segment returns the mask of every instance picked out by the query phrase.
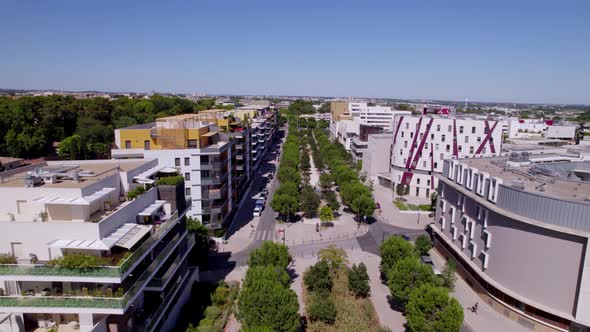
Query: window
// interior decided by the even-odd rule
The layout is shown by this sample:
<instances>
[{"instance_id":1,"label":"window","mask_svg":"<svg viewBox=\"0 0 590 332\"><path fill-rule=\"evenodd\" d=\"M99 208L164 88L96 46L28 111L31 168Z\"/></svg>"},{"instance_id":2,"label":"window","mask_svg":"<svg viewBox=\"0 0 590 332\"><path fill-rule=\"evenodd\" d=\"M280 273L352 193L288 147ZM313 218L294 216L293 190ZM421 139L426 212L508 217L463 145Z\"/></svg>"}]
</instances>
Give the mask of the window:
<instances>
[{"instance_id":1,"label":"window","mask_svg":"<svg viewBox=\"0 0 590 332\"><path fill-rule=\"evenodd\" d=\"M205 164L209 163L209 156L207 155L202 155L201 157L200 155L201 163L201 164Z\"/></svg>"},{"instance_id":2,"label":"window","mask_svg":"<svg viewBox=\"0 0 590 332\"><path fill-rule=\"evenodd\" d=\"M489 129L490 128L486 127L484 129L484 134L486 134L487 135L489 131Z\"/></svg>"},{"instance_id":3,"label":"window","mask_svg":"<svg viewBox=\"0 0 590 332\"><path fill-rule=\"evenodd\" d=\"M190 181L190 174L191 173L187 172L184 177L186 181Z\"/></svg>"},{"instance_id":4,"label":"window","mask_svg":"<svg viewBox=\"0 0 590 332\"><path fill-rule=\"evenodd\" d=\"M481 137L477 137L477 142L480 143L481 143Z\"/></svg>"},{"instance_id":5,"label":"window","mask_svg":"<svg viewBox=\"0 0 590 332\"><path fill-rule=\"evenodd\" d=\"M472 146L470 146L469 153L472 154L474 153L474 147Z\"/></svg>"},{"instance_id":6,"label":"window","mask_svg":"<svg viewBox=\"0 0 590 332\"><path fill-rule=\"evenodd\" d=\"M417 185L421 184L420 183L420 178L417 178Z\"/></svg>"},{"instance_id":7,"label":"window","mask_svg":"<svg viewBox=\"0 0 590 332\"><path fill-rule=\"evenodd\" d=\"M426 161L423 161L423 166L425 169L426 165Z\"/></svg>"},{"instance_id":8,"label":"window","mask_svg":"<svg viewBox=\"0 0 590 332\"><path fill-rule=\"evenodd\" d=\"M125 148L127 149L131 149L131 141L127 140L126 142L125 140Z\"/></svg>"},{"instance_id":9,"label":"window","mask_svg":"<svg viewBox=\"0 0 590 332\"><path fill-rule=\"evenodd\" d=\"M465 136L465 143L469 143L469 136Z\"/></svg>"},{"instance_id":10,"label":"window","mask_svg":"<svg viewBox=\"0 0 590 332\"><path fill-rule=\"evenodd\" d=\"M437 125L437 131L440 131L441 127L440 125Z\"/></svg>"},{"instance_id":11,"label":"window","mask_svg":"<svg viewBox=\"0 0 590 332\"><path fill-rule=\"evenodd\" d=\"M452 125L448 125L448 132L452 132Z\"/></svg>"},{"instance_id":12,"label":"window","mask_svg":"<svg viewBox=\"0 0 590 332\"><path fill-rule=\"evenodd\" d=\"M401 135L402 139L404 136L404 132L402 130Z\"/></svg>"},{"instance_id":13,"label":"window","mask_svg":"<svg viewBox=\"0 0 590 332\"><path fill-rule=\"evenodd\" d=\"M175 158L175 166L179 167L180 165L180 158Z\"/></svg>"},{"instance_id":14,"label":"window","mask_svg":"<svg viewBox=\"0 0 590 332\"><path fill-rule=\"evenodd\" d=\"M408 145L408 141L404 141L404 148L407 148Z\"/></svg>"},{"instance_id":15,"label":"window","mask_svg":"<svg viewBox=\"0 0 590 332\"><path fill-rule=\"evenodd\" d=\"M458 148L458 152L461 152L462 150L462 145L459 145Z\"/></svg>"},{"instance_id":16,"label":"window","mask_svg":"<svg viewBox=\"0 0 590 332\"><path fill-rule=\"evenodd\" d=\"M430 195L430 189L427 188L426 191L426 197L427 199Z\"/></svg>"},{"instance_id":17,"label":"window","mask_svg":"<svg viewBox=\"0 0 590 332\"><path fill-rule=\"evenodd\" d=\"M474 134L476 133L476 128L474 127L472 127L472 132L471 130L472 134Z\"/></svg>"},{"instance_id":18,"label":"window","mask_svg":"<svg viewBox=\"0 0 590 332\"><path fill-rule=\"evenodd\" d=\"M400 155L403 155L403 151L404 150L400 149Z\"/></svg>"},{"instance_id":19,"label":"window","mask_svg":"<svg viewBox=\"0 0 590 332\"><path fill-rule=\"evenodd\" d=\"M413 132L410 132L410 138L413 138Z\"/></svg>"},{"instance_id":20,"label":"window","mask_svg":"<svg viewBox=\"0 0 590 332\"><path fill-rule=\"evenodd\" d=\"M435 144L435 150L439 150L439 144L437 144L439 143Z\"/></svg>"},{"instance_id":21,"label":"window","mask_svg":"<svg viewBox=\"0 0 590 332\"><path fill-rule=\"evenodd\" d=\"M434 162L434 169L437 169L438 163L436 162Z\"/></svg>"},{"instance_id":22,"label":"window","mask_svg":"<svg viewBox=\"0 0 590 332\"><path fill-rule=\"evenodd\" d=\"M419 139L422 140L423 137L423 133L420 133Z\"/></svg>"},{"instance_id":23,"label":"window","mask_svg":"<svg viewBox=\"0 0 590 332\"><path fill-rule=\"evenodd\" d=\"M434 140L434 134L431 134L430 137L431 140Z\"/></svg>"},{"instance_id":24,"label":"window","mask_svg":"<svg viewBox=\"0 0 590 332\"><path fill-rule=\"evenodd\" d=\"M450 146L448 143L446 146L446 152L450 152Z\"/></svg>"},{"instance_id":25,"label":"window","mask_svg":"<svg viewBox=\"0 0 590 332\"><path fill-rule=\"evenodd\" d=\"M191 194L191 188L185 188L185 194L186 196L190 196Z\"/></svg>"},{"instance_id":26,"label":"window","mask_svg":"<svg viewBox=\"0 0 590 332\"><path fill-rule=\"evenodd\" d=\"M416 190L416 194L414 194L418 197L419 196L420 188L417 187Z\"/></svg>"},{"instance_id":27,"label":"window","mask_svg":"<svg viewBox=\"0 0 590 332\"><path fill-rule=\"evenodd\" d=\"M444 153L440 153L440 159L443 160L444 158Z\"/></svg>"},{"instance_id":28,"label":"window","mask_svg":"<svg viewBox=\"0 0 590 332\"><path fill-rule=\"evenodd\" d=\"M146 150L150 150L150 142L149 140L145 140L144 143L144 149Z\"/></svg>"},{"instance_id":29,"label":"window","mask_svg":"<svg viewBox=\"0 0 590 332\"><path fill-rule=\"evenodd\" d=\"M189 157L185 157L184 160L184 164L185 166L189 166L190 164L190 159Z\"/></svg>"},{"instance_id":30,"label":"window","mask_svg":"<svg viewBox=\"0 0 590 332\"><path fill-rule=\"evenodd\" d=\"M459 132L461 135L464 131L464 128L465 127L461 126L459 128Z\"/></svg>"},{"instance_id":31,"label":"window","mask_svg":"<svg viewBox=\"0 0 590 332\"><path fill-rule=\"evenodd\" d=\"M441 137L441 142L445 142L446 136L443 134Z\"/></svg>"},{"instance_id":32,"label":"window","mask_svg":"<svg viewBox=\"0 0 590 332\"><path fill-rule=\"evenodd\" d=\"M407 122L406 125L406 129L409 129L409 122Z\"/></svg>"}]
</instances>

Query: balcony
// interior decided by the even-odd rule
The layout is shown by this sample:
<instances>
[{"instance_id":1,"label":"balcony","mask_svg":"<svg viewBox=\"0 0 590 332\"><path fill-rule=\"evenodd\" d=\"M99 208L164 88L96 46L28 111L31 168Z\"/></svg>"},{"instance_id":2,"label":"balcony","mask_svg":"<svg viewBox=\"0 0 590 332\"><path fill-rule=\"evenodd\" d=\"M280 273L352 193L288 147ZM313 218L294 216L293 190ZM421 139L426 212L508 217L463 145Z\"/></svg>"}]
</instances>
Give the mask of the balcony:
<instances>
[{"instance_id":1,"label":"balcony","mask_svg":"<svg viewBox=\"0 0 590 332\"><path fill-rule=\"evenodd\" d=\"M227 160L225 161L205 163L204 162L200 164L200 169L205 170L219 169L220 168L224 166L227 162Z\"/></svg>"},{"instance_id":2,"label":"balcony","mask_svg":"<svg viewBox=\"0 0 590 332\"><path fill-rule=\"evenodd\" d=\"M33 276L56 277L70 277L93 278L115 278L119 281L125 278L132 267L136 266L139 261L143 260L161 238L166 235L171 228L179 222L178 212L175 212L168 220L158 226L155 231L148 239L143 242L139 248L132 252L130 256L118 262L118 266L103 266L85 269L73 269L52 267L42 264L0 264L0 276Z\"/></svg>"},{"instance_id":3,"label":"balcony","mask_svg":"<svg viewBox=\"0 0 590 332\"><path fill-rule=\"evenodd\" d=\"M236 144L236 149L238 150L242 150L244 148L243 144Z\"/></svg>"},{"instance_id":4,"label":"balcony","mask_svg":"<svg viewBox=\"0 0 590 332\"><path fill-rule=\"evenodd\" d=\"M181 244L176 259L172 263L166 270L164 274L160 276L155 276L148 284L147 288L152 288L159 289L165 287L169 282L172 276L178 271L180 266L186 261L186 257L194 245L195 243L195 237L189 234L185 243Z\"/></svg>"},{"instance_id":5,"label":"balcony","mask_svg":"<svg viewBox=\"0 0 590 332\"><path fill-rule=\"evenodd\" d=\"M201 184L204 185L220 185L227 181L227 171L224 171L222 175L211 176L209 177L205 177L201 179Z\"/></svg>"},{"instance_id":6,"label":"balcony","mask_svg":"<svg viewBox=\"0 0 590 332\"><path fill-rule=\"evenodd\" d=\"M237 155L236 156L236 160L243 160L244 159L243 155L239 154Z\"/></svg>"},{"instance_id":7,"label":"balcony","mask_svg":"<svg viewBox=\"0 0 590 332\"><path fill-rule=\"evenodd\" d=\"M223 194L227 191L227 184L224 184L221 188L217 189L209 189L208 194L208 198L211 199L218 199L222 198Z\"/></svg>"},{"instance_id":8,"label":"balcony","mask_svg":"<svg viewBox=\"0 0 590 332\"><path fill-rule=\"evenodd\" d=\"M114 309L104 311L105 313L114 314L123 314L127 308L137 297L161 266L181 243L186 250L190 250L194 244L194 237L191 236L187 241L187 232L174 236L160 252L154 260L135 282L131 288L123 295L118 296L116 293L113 297L77 296L45 296L41 295L33 296L0 296L0 307L10 307L17 308L21 307L36 308L75 308L79 311L79 308L108 309ZM40 309L38 312L45 312L46 309ZM36 312L35 310L26 310L30 312Z\"/></svg>"}]
</instances>

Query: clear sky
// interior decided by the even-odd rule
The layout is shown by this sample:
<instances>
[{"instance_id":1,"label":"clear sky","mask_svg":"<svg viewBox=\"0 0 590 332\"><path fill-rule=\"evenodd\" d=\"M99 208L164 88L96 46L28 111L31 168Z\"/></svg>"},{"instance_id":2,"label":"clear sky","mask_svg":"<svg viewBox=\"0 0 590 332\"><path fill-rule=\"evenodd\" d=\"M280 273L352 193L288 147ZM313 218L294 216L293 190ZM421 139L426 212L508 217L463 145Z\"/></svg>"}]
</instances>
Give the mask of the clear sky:
<instances>
[{"instance_id":1,"label":"clear sky","mask_svg":"<svg viewBox=\"0 0 590 332\"><path fill-rule=\"evenodd\" d=\"M531 1L523 0L499 1L408 0L400 1L258 1L254 0L216 1L60 1L5 0L0 2L0 87L46 89L203 93L356 96L431 99L564 103L590 103L590 0Z\"/></svg>"}]
</instances>

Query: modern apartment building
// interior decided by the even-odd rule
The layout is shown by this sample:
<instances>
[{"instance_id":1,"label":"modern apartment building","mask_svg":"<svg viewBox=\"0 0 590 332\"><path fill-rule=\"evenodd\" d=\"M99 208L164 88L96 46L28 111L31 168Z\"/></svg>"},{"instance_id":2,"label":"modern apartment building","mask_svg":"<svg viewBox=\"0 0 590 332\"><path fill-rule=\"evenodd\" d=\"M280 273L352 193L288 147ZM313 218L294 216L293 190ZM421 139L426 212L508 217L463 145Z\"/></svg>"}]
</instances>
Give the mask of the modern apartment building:
<instances>
[{"instance_id":1,"label":"modern apartment building","mask_svg":"<svg viewBox=\"0 0 590 332\"><path fill-rule=\"evenodd\" d=\"M155 123L134 126L115 130L115 142L117 149L112 150L112 157L116 159L127 158L136 158L157 159L160 165L169 167L183 175L185 180L185 194L192 202L191 207L187 215L214 229L221 228L230 217L234 207L237 188L233 187L235 172L235 148L236 140L230 137L223 141L218 126L202 119L204 115L194 114L185 114L171 117L158 118Z\"/></svg>"},{"instance_id":2,"label":"modern apartment building","mask_svg":"<svg viewBox=\"0 0 590 332\"><path fill-rule=\"evenodd\" d=\"M574 140L576 136L577 125L573 124L564 124L560 125L554 124L554 120L532 119L526 119L510 118L507 120L508 124L508 138L513 139L549 139Z\"/></svg>"},{"instance_id":3,"label":"modern apartment building","mask_svg":"<svg viewBox=\"0 0 590 332\"><path fill-rule=\"evenodd\" d=\"M437 188L438 196L435 221L431 226L436 247L444 255L458 262L459 271L478 292L485 302L498 311L533 331L588 331L590 324L590 264L589 259L590 217L590 151L571 150L564 154L544 154L532 155L527 152L512 152L509 157L479 158L445 160Z\"/></svg>"},{"instance_id":4,"label":"modern apartment building","mask_svg":"<svg viewBox=\"0 0 590 332\"><path fill-rule=\"evenodd\" d=\"M363 153L367 150L368 146L368 139L369 135L380 134L384 132L383 127L378 126L374 126L361 124L359 127L359 132L357 137L352 138L350 147L353 160L355 162L359 160L363 160Z\"/></svg>"},{"instance_id":5,"label":"modern apartment building","mask_svg":"<svg viewBox=\"0 0 590 332\"><path fill-rule=\"evenodd\" d=\"M231 220L237 204L248 185L253 172L258 169L278 125L277 113L265 107L262 112L246 110L237 111L229 110L210 110L195 114L189 114L160 118L154 123L123 128L115 130L115 143L118 148L112 150L112 158L151 158L158 159L160 165L178 170L185 178L185 194L193 201L187 215L214 229L222 228Z\"/></svg>"},{"instance_id":6,"label":"modern apartment building","mask_svg":"<svg viewBox=\"0 0 590 332\"><path fill-rule=\"evenodd\" d=\"M153 177L161 174L157 160L146 159L142 160L111 160L43 162L0 173L0 228L0 252L2 256L0 267L0 331L46 331L53 328L60 331L167 331L178 313L172 309L181 297L187 297L186 285L190 285L199 275L187 265L187 256L194 244L194 237L189 235L182 219L187 210L182 181L166 186L159 186Z\"/></svg>"},{"instance_id":7,"label":"modern apartment building","mask_svg":"<svg viewBox=\"0 0 590 332\"><path fill-rule=\"evenodd\" d=\"M375 106L370 106L366 103L352 102L331 102L331 118L330 125L331 137L339 141L349 152L352 148L353 138L360 136L360 125L382 128L385 132L393 130L393 123L396 115L411 115L411 111L406 111L392 110L391 107Z\"/></svg>"},{"instance_id":8,"label":"modern apartment building","mask_svg":"<svg viewBox=\"0 0 590 332\"><path fill-rule=\"evenodd\" d=\"M388 174L380 175L380 182L385 183L409 186L408 196L424 199L428 199L435 189L437 184L436 173L442 173L444 159L471 158L500 155L502 140L501 121L483 120L469 117L429 115L415 116L402 115L396 117L390 159L391 168Z\"/></svg>"}]
</instances>

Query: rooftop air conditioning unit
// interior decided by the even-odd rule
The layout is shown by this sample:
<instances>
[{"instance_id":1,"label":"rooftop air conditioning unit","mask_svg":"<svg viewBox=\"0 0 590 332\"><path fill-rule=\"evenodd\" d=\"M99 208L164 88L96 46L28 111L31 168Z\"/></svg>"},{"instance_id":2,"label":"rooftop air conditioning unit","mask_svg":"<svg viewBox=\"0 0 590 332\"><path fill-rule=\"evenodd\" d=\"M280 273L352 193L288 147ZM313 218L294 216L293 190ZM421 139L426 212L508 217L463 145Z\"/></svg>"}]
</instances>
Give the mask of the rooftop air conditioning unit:
<instances>
[{"instance_id":1,"label":"rooftop air conditioning unit","mask_svg":"<svg viewBox=\"0 0 590 332\"><path fill-rule=\"evenodd\" d=\"M511 187L520 190L525 190L525 188L524 181L520 179L514 179L516 180L512 180Z\"/></svg>"}]
</instances>

